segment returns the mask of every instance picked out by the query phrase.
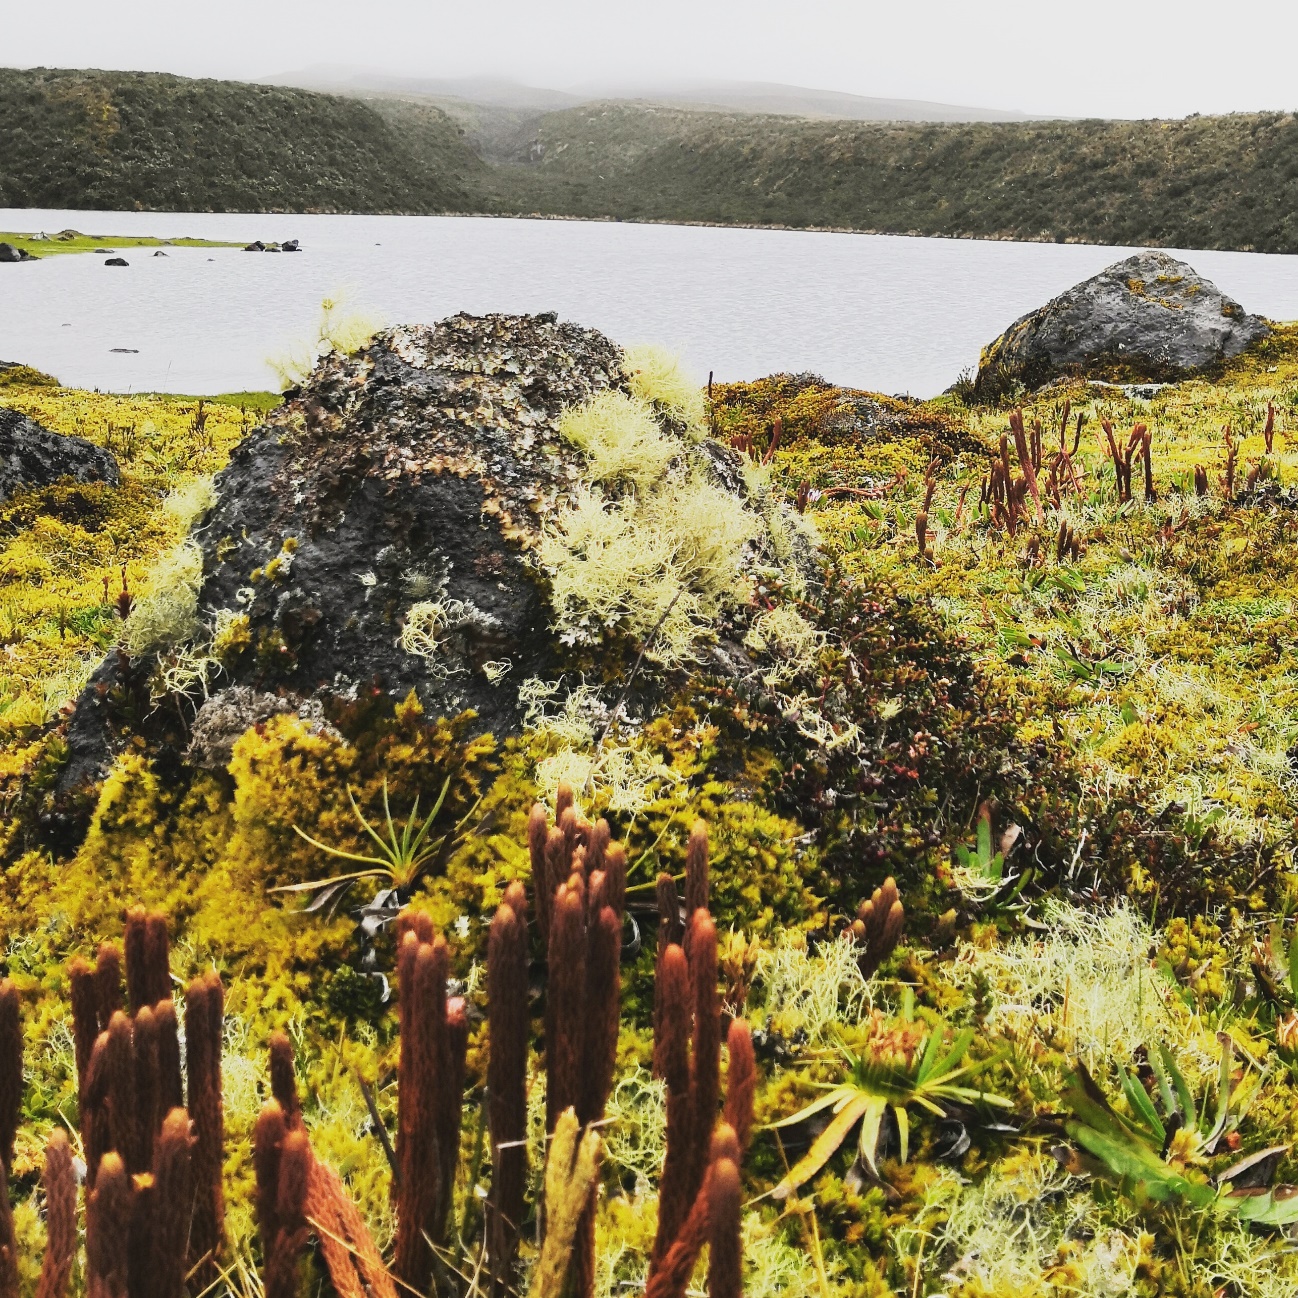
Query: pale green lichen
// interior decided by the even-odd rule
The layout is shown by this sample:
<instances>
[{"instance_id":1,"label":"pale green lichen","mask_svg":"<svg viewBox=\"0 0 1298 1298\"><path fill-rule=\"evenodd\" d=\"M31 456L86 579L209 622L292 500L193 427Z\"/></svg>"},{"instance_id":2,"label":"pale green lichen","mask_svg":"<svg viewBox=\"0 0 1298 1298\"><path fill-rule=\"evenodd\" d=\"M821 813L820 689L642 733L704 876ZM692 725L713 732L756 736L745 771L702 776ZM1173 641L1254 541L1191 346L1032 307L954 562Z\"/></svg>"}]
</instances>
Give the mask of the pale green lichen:
<instances>
[{"instance_id":1,"label":"pale green lichen","mask_svg":"<svg viewBox=\"0 0 1298 1298\"><path fill-rule=\"evenodd\" d=\"M560 434L586 454L588 479L594 483L627 485L642 490L652 487L682 451L680 442L663 434L649 403L613 390L596 394L588 403L564 410L559 422Z\"/></svg>"},{"instance_id":2,"label":"pale green lichen","mask_svg":"<svg viewBox=\"0 0 1298 1298\"><path fill-rule=\"evenodd\" d=\"M123 631L124 644L128 652L134 656L181 645L194 638L201 628L197 615L198 594L203 580L203 558L201 549L192 541L184 541L162 559L148 575L144 595L138 600L128 616Z\"/></svg>"},{"instance_id":3,"label":"pale green lichen","mask_svg":"<svg viewBox=\"0 0 1298 1298\"><path fill-rule=\"evenodd\" d=\"M707 414L704 395L700 385L687 374L680 357L665 347L650 344L628 346L624 351L624 363L629 375L629 385L634 396L663 408L666 412L683 422L690 433L698 437L704 432Z\"/></svg>"}]
</instances>

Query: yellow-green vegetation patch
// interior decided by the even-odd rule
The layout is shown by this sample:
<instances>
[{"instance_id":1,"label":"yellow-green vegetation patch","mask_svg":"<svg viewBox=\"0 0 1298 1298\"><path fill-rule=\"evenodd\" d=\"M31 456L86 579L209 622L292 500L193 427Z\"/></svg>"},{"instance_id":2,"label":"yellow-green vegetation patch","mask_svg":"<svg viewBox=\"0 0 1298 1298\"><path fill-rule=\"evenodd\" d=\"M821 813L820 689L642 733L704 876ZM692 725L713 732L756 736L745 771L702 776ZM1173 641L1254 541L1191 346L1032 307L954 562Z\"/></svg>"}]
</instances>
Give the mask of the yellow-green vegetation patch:
<instances>
[{"instance_id":1,"label":"yellow-green vegetation patch","mask_svg":"<svg viewBox=\"0 0 1298 1298\"><path fill-rule=\"evenodd\" d=\"M930 602L952 629L965 635L981 670L1012 702L1024 735L1062 735L1110 788L1135 785L1155 810L1173 803L1219 818L1218 831L1239 840L1289 822L1298 810L1298 609L1298 511L1284 492L1298 483L1298 360L1293 327L1284 326L1266 354L1239 361L1232 381L1130 389L1082 384L1025 400L1024 420L1042 425L1047 457L1057 450L1065 400L1070 402L1069 449L1084 418L1077 455L1082 492L1067 494L1040 527L1022 527L1014 537L988 524L978 504L991 453L963 450L934 468L932 499L924 511L931 446L918 438L826 446L811 438L775 455L787 484L809 482L810 511L829 549L868 584L892 584ZM1123 440L1137 423L1149 426L1155 500L1137 499L1120 503L1102 423L1108 420ZM975 408L964 414L972 444L993 448L1008 430L1007 411ZM1243 492L1250 472L1279 491L1252 506L1223 500L1232 443L1236 492ZM1065 521L1081 540L1080 555L1057 557L1057 529ZM923 509L929 558L921 555L915 527ZM1207 494L1195 494L1195 467L1207 475Z\"/></svg>"},{"instance_id":2,"label":"yellow-green vegetation patch","mask_svg":"<svg viewBox=\"0 0 1298 1298\"><path fill-rule=\"evenodd\" d=\"M72 229L66 229L55 234L0 232L0 242L6 242L34 258L81 253L92 253L101 249L116 251L135 248L163 249L170 248L232 248L245 246L239 243L183 237L168 239L146 236L109 236L87 235Z\"/></svg>"},{"instance_id":3,"label":"yellow-green vegetation patch","mask_svg":"<svg viewBox=\"0 0 1298 1298\"><path fill-rule=\"evenodd\" d=\"M64 483L19 493L0 507L0 735L19 736L48 721L77 694L93 669L122 633L118 598L124 586L134 596L142 593L159 558L182 539L192 520L193 487L222 467L231 448L258 418L255 407L230 402L157 395L124 396L93 393L41 384L5 386L2 402L54 432L78 436L114 452L122 474L122 485Z\"/></svg>"},{"instance_id":4,"label":"yellow-green vegetation patch","mask_svg":"<svg viewBox=\"0 0 1298 1298\"><path fill-rule=\"evenodd\" d=\"M389 1130L396 1126L397 1016L381 978L396 962L392 930L354 924L396 872L356 880L335 911L297 906L376 849L364 827L432 822L437 854L405 891L448 939L451 969L472 1011L451 1259L468 1276L480 1260L487 1031L484 966L492 914L513 881L530 880L529 809L568 778L584 814L608 817L628 854L621 1025L595 1228L596 1298L642 1286L652 1251L669 1106L652 1068L657 907L663 876L686 876L693 819L707 820L721 1006L757 1029L756 1129L743 1168L744 1287L750 1298L1114 1298L1270 1298L1295 1291L1298 1162L1298 880L1291 861L1298 804L1298 350L1287 326L1222 380L1132 390L1074 384L1024 402L1025 438L1041 427L1040 517L1025 474L1011 526L993 511L992 456L1017 456L1008 410L900 401L786 376L720 388L700 407L670 357L635 352L631 392L567 411L558 427L583 464L539 549L554 617L590 676L513 682L527 718L519 737L483 736L473 716L435 717L412 695L394 707L360 686L348 699L276 699L210 770L179 759L201 694L121 690L140 727L91 800L88 834L73 844L41 829L67 752L56 714L89 668L112 646L142 659L192 632L200 555L185 531L211 500L211 476L269 399L103 397L30 382L5 389L7 405L115 451L122 487L66 485L20 494L0 508L0 617L4 625L0 957L22 1000L29 1055L14 1215L25 1252L40 1244L39 1139L76 1109L65 960L119 933L131 902L168 909L176 979L216 967L226 981L227 1256L251 1271L259 1262L249 1149L272 1027L289 1031L315 1153L338 1170L383 1248L394 1232L389 1175L360 1079ZM642 674L657 686L619 714L598 660L649 640ZM534 1033L527 1063L529 1177L538 1184L544 1145L543 1040ZM453 609L430 587L403 624L412 652L432 653ZM1134 458L1131 499L1121 499L1104 422L1135 457L1149 431L1150 500ZM198 635L215 657L248 648L249 620L236 615ZM752 670L727 678L699 659L725 637ZM284 537L255 580L291 570L297 538ZM727 491L701 471L701 455L734 475ZM851 726L818 734L829 699ZM743 464L700 443L709 427ZM814 535L826 564L799 570Z\"/></svg>"}]
</instances>

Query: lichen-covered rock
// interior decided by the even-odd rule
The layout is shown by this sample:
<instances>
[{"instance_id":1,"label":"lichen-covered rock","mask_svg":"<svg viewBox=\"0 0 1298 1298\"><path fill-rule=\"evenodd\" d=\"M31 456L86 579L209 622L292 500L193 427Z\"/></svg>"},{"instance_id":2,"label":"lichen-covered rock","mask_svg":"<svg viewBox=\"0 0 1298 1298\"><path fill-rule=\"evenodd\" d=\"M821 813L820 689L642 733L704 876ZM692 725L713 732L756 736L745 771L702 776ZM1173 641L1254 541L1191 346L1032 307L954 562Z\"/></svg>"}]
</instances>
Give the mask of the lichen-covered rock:
<instances>
[{"instance_id":1,"label":"lichen-covered rock","mask_svg":"<svg viewBox=\"0 0 1298 1298\"><path fill-rule=\"evenodd\" d=\"M579 477L584 459L556 431L560 410L625 381L619 348L598 333L548 317L457 316L433 326L403 326L384 332L354 358L335 353L239 446L216 482L219 503L193 535L205 555L198 616L209 625L224 624L217 645L229 680L261 691L352 697L375 688L399 699L413 689L434 715L476 709L482 728L500 732L518 728L517 684L550 666L555 648L544 593L526 556L558 501Z\"/></svg>"},{"instance_id":2,"label":"lichen-covered rock","mask_svg":"<svg viewBox=\"0 0 1298 1298\"><path fill-rule=\"evenodd\" d=\"M1267 321L1250 314L1187 264L1160 251L1148 250L1118 262L1015 322L982 352L974 392L982 399L994 399L1020 384L1032 390L1058 377L1082 377L1121 381L1177 381L1232 358L1269 333Z\"/></svg>"},{"instance_id":3,"label":"lichen-covered rock","mask_svg":"<svg viewBox=\"0 0 1298 1298\"><path fill-rule=\"evenodd\" d=\"M281 714L295 714L308 724L308 733L338 736L338 732L325 720L322 703L316 699L301 700L295 696L259 692L247 686L232 686L206 699L195 716L186 758L190 765L210 770L224 770L230 762L235 744L246 731Z\"/></svg>"},{"instance_id":4,"label":"lichen-covered rock","mask_svg":"<svg viewBox=\"0 0 1298 1298\"><path fill-rule=\"evenodd\" d=\"M120 482L118 464L112 454L81 438L53 433L31 419L9 408L0 407L0 501L9 499L16 491L48 486L67 478L83 483L105 482L115 486Z\"/></svg>"}]
</instances>

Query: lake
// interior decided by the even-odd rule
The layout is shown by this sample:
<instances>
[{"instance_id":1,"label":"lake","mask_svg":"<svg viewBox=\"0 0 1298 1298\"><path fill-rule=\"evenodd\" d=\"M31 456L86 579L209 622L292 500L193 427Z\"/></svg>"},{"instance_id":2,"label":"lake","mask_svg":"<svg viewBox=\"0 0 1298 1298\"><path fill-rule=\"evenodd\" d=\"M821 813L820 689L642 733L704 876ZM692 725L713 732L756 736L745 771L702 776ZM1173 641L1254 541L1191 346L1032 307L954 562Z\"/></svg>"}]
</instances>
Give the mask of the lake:
<instances>
[{"instance_id":1,"label":"lake","mask_svg":"<svg viewBox=\"0 0 1298 1298\"><path fill-rule=\"evenodd\" d=\"M128 268L105 268L103 257L77 254L0 268L0 358L35 365L70 385L116 391L166 391L199 394L266 388L275 381L266 359L301 346L313 335L323 297L334 296L386 323L432 321L453 313L557 311L561 317L599 328L621 343L656 341L677 350L700 379L752 378L780 370L817 372L833 382L887 392L934 396L977 360L980 349L1014 319L1133 250L1104 247L617 223L450 217L204 214L0 210L0 229L55 232L70 227L92 234L276 241L300 238L304 252L259 255L238 250L127 250ZM1191 251L1176 253L1253 311L1282 321L1298 319L1298 256Z\"/></svg>"}]
</instances>

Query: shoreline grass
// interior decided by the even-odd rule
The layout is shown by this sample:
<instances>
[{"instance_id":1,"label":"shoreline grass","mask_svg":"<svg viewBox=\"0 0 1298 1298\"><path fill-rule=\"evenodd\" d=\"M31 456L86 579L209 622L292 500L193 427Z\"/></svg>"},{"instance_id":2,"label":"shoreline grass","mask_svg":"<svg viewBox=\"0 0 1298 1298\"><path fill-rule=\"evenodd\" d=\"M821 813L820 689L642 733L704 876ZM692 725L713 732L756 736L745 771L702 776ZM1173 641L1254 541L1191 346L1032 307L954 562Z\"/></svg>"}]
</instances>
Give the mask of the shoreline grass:
<instances>
[{"instance_id":1,"label":"shoreline grass","mask_svg":"<svg viewBox=\"0 0 1298 1298\"><path fill-rule=\"evenodd\" d=\"M68 228L55 234L47 235L43 232L22 233L0 231L0 242L8 243L38 260L51 256L92 253L101 248L114 251L137 248L161 249L176 248L242 248L243 243L186 237L167 239L151 236L127 236L89 235Z\"/></svg>"}]
</instances>

